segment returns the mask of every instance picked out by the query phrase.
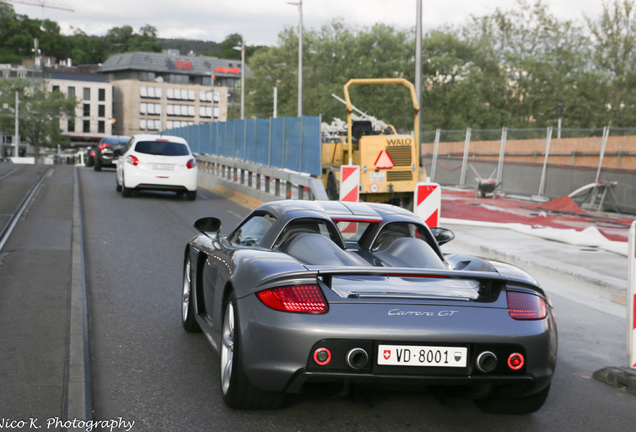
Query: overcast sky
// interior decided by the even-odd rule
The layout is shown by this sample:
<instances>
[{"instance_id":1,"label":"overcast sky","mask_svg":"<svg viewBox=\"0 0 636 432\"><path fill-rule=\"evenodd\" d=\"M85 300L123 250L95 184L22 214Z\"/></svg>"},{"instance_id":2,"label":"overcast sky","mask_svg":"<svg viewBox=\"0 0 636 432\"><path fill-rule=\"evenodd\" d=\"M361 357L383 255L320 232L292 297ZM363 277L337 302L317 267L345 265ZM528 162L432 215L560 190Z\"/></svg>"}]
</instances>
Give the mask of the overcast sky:
<instances>
[{"instance_id":1,"label":"overcast sky","mask_svg":"<svg viewBox=\"0 0 636 432\"><path fill-rule=\"evenodd\" d=\"M33 19L48 19L58 22L64 34L72 34L71 28L79 28L89 35L103 36L110 28L131 25L136 31L148 23L156 28L160 38L185 38L221 42L232 33L241 34L248 45L276 45L280 31L288 26L297 27L299 12L292 0L141 0L18 0L14 3L10 0L18 14L26 15ZM417 0L303 0L303 28L318 30L324 25L328 25L334 18L343 18L347 24L357 27L366 27L378 23L389 24L401 29L415 28ZM489 14L498 7L507 10L516 4L512 0L422 0L423 10L422 19L424 31L447 24L462 24L472 15L479 16ZM552 14L559 18L577 21L584 23L584 16L598 18L602 10L602 0L544 0ZM23 2L70 8L73 12L47 7L24 5Z\"/></svg>"}]
</instances>

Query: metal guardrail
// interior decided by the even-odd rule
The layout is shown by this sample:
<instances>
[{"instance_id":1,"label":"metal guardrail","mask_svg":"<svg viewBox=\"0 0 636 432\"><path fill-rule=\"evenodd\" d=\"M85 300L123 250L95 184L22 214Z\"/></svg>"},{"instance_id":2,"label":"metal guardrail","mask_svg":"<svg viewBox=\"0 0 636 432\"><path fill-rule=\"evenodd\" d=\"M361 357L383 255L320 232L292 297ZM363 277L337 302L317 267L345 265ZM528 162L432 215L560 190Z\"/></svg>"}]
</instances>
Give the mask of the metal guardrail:
<instances>
[{"instance_id":1,"label":"metal guardrail","mask_svg":"<svg viewBox=\"0 0 636 432\"><path fill-rule=\"evenodd\" d=\"M199 181L202 185L215 189L220 186L251 197L264 202L287 199L328 200L324 185L320 179L290 171L225 157L200 154L196 156L199 173Z\"/></svg>"}]
</instances>

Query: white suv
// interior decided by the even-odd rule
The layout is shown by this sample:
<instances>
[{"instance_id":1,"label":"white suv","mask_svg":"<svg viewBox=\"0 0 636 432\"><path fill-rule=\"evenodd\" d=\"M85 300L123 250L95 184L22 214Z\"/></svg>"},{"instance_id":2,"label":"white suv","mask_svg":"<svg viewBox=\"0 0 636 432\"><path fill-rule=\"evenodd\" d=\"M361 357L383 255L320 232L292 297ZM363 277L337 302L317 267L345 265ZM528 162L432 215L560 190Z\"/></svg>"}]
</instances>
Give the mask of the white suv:
<instances>
[{"instance_id":1,"label":"white suv","mask_svg":"<svg viewBox=\"0 0 636 432\"><path fill-rule=\"evenodd\" d=\"M195 159L188 145L187 141L182 138L174 136L139 134L141 135L134 135L122 152L117 164L116 179L116 188L125 197L131 196L133 190L151 190L174 191L180 196L186 194L188 200L196 200L198 180L198 172Z\"/></svg>"}]
</instances>

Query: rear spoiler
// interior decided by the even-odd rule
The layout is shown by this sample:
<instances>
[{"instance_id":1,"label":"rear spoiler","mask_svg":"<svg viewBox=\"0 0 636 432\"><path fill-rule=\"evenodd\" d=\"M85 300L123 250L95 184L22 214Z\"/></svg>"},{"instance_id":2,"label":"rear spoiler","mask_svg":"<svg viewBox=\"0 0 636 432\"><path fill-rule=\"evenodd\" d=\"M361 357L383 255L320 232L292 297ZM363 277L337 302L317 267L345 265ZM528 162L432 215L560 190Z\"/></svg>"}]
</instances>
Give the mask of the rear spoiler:
<instances>
[{"instance_id":1,"label":"rear spoiler","mask_svg":"<svg viewBox=\"0 0 636 432\"><path fill-rule=\"evenodd\" d=\"M332 277L362 276L409 277L434 278L464 280L476 280L483 284L490 282L506 284L510 282L514 283L515 287L527 288L545 295L542 289L526 280L509 278L493 272L471 271L421 269L401 267L339 267L307 266L307 271L286 272L263 278L258 285L257 290L268 288L285 283L322 279L324 283L331 287Z\"/></svg>"}]
</instances>

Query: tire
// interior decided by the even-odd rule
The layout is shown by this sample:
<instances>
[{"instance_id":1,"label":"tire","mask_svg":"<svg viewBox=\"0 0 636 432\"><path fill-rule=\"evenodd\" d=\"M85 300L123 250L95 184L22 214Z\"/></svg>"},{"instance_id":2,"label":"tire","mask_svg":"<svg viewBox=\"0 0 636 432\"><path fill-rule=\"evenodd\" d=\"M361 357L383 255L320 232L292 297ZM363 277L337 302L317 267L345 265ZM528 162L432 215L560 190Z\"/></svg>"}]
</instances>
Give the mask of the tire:
<instances>
[{"instance_id":1,"label":"tire","mask_svg":"<svg viewBox=\"0 0 636 432\"><path fill-rule=\"evenodd\" d=\"M117 180L117 177L116 180L116 191L118 192L122 192L122 187Z\"/></svg>"},{"instance_id":2,"label":"tire","mask_svg":"<svg viewBox=\"0 0 636 432\"><path fill-rule=\"evenodd\" d=\"M186 199L190 201L192 201L196 200L197 192L198 191L188 191L186 194Z\"/></svg>"},{"instance_id":3,"label":"tire","mask_svg":"<svg viewBox=\"0 0 636 432\"><path fill-rule=\"evenodd\" d=\"M125 197L131 197L132 195L132 189L126 187L125 184L125 179L123 175L122 176L122 181L121 188L122 196Z\"/></svg>"},{"instance_id":4,"label":"tire","mask_svg":"<svg viewBox=\"0 0 636 432\"><path fill-rule=\"evenodd\" d=\"M233 293L227 302L223 319L221 347L220 372L220 380L222 396L227 406L233 409L276 409L282 407L284 400L284 395L279 392L264 391L257 388L250 383L242 367L240 332L238 314L235 297Z\"/></svg>"},{"instance_id":5,"label":"tire","mask_svg":"<svg viewBox=\"0 0 636 432\"><path fill-rule=\"evenodd\" d=\"M540 409L546 400L550 389L550 384L546 388L534 394L522 397L504 396L497 394L481 399L475 400L476 405L483 411L487 413L500 414L530 414Z\"/></svg>"},{"instance_id":6,"label":"tire","mask_svg":"<svg viewBox=\"0 0 636 432\"><path fill-rule=\"evenodd\" d=\"M182 325L187 332L199 332L202 330L197 322L196 322L194 302L194 298L192 294L192 275L191 262L190 258L187 258L184 264L182 292Z\"/></svg>"},{"instance_id":7,"label":"tire","mask_svg":"<svg viewBox=\"0 0 636 432\"><path fill-rule=\"evenodd\" d=\"M101 171L102 167L101 163L99 162L99 158L95 158L94 165L94 170L97 171Z\"/></svg>"}]
</instances>

